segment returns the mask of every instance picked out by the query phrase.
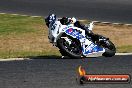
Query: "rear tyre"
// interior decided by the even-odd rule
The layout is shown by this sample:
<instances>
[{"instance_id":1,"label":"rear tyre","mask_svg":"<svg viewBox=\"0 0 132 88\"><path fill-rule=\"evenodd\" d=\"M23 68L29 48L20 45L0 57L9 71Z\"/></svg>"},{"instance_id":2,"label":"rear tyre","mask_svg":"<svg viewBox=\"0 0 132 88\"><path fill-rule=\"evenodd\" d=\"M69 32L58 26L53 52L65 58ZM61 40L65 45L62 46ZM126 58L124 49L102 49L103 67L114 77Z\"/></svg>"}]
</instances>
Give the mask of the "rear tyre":
<instances>
[{"instance_id":1,"label":"rear tyre","mask_svg":"<svg viewBox=\"0 0 132 88\"><path fill-rule=\"evenodd\" d=\"M60 38L59 40L58 38L57 44L58 48L59 48L62 55L68 56L72 58L81 58L82 54L81 45L79 40L71 37L71 36L64 34L60 37ZM70 43L63 38L61 38L62 37L67 37L71 42Z\"/></svg>"}]
</instances>

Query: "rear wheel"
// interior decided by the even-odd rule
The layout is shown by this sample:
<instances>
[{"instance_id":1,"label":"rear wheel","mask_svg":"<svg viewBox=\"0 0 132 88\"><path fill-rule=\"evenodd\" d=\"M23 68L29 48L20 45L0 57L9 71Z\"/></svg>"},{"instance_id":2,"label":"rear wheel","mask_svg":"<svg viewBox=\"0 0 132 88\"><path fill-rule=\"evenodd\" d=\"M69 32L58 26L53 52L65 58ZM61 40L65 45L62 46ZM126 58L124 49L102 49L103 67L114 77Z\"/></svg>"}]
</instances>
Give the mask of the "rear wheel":
<instances>
[{"instance_id":1,"label":"rear wheel","mask_svg":"<svg viewBox=\"0 0 132 88\"><path fill-rule=\"evenodd\" d=\"M82 54L82 52L81 45L79 40L71 37L71 36L64 34L59 38L61 39L58 39L57 43L59 50L60 48L60 53L65 56L68 56L74 58L81 58Z\"/></svg>"}]
</instances>

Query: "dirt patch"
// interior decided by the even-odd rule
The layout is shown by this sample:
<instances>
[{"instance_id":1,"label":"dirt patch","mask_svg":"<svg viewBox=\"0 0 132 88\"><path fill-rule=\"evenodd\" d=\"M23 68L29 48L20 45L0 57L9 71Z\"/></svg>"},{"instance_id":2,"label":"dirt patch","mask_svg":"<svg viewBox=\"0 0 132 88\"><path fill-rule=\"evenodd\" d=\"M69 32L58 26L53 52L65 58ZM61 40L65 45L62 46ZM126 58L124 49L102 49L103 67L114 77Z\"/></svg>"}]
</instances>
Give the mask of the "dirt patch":
<instances>
[{"instance_id":1,"label":"dirt patch","mask_svg":"<svg viewBox=\"0 0 132 88\"><path fill-rule=\"evenodd\" d=\"M132 26L120 25L104 25L98 24L97 26L96 24L93 30L95 33L101 34L105 36L110 38L116 46L121 47L119 46L123 46L132 45Z\"/></svg>"}]
</instances>

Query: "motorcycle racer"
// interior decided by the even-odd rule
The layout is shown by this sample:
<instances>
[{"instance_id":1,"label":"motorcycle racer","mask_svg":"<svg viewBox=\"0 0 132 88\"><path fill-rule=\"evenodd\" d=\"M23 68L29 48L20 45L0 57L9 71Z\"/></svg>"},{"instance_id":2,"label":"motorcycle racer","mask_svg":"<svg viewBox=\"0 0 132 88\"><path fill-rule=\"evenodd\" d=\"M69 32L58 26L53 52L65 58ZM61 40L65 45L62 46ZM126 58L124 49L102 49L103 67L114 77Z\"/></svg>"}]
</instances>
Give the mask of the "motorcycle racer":
<instances>
[{"instance_id":1,"label":"motorcycle racer","mask_svg":"<svg viewBox=\"0 0 132 88\"><path fill-rule=\"evenodd\" d=\"M93 42L98 41L100 41L100 39L98 35L99 34L94 34L91 30L87 29L89 28L87 27L79 21L74 17L70 18L66 17L63 17L60 19L57 20L60 21L61 24L64 25L74 24L74 26L82 29L85 30L86 35L89 37L91 37L91 40L93 40ZM53 20L55 21L56 19L57 21L56 16L55 14L51 14L47 17L46 17L45 21L48 28L50 23L55 23L53 22L49 22Z\"/></svg>"},{"instance_id":2,"label":"motorcycle racer","mask_svg":"<svg viewBox=\"0 0 132 88\"><path fill-rule=\"evenodd\" d=\"M61 24L63 25L74 24L74 26L75 26L82 29L86 31L86 35L87 34L92 36L93 35L92 31L88 30L88 28L84 25L82 24L78 21L77 20L75 17L70 18L66 17L62 17L60 20ZM46 17L45 21L47 26L49 27L49 26L50 21L49 23L50 20L48 19L52 19L56 18L56 15L55 14L51 14L47 17ZM55 20L56 20L57 19L55 19Z\"/></svg>"},{"instance_id":3,"label":"motorcycle racer","mask_svg":"<svg viewBox=\"0 0 132 88\"><path fill-rule=\"evenodd\" d=\"M66 17L62 17L60 20L60 21L63 25L74 24L74 26L82 29L85 30L86 34L87 35L93 39L91 40L95 40L93 41L98 40L99 40L99 38L97 34L95 34L90 30L83 24L80 23L82 22L80 22L74 17L70 18Z\"/></svg>"}]
</instances>

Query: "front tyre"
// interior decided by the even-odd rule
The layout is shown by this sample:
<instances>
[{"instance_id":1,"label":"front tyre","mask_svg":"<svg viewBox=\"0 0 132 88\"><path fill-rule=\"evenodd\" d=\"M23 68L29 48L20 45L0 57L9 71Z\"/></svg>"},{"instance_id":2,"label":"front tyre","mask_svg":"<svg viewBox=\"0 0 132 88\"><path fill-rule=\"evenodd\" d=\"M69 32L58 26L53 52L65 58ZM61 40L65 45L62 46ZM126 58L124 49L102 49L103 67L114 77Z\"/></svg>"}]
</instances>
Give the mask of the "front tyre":
<instances>
[{"instance_id":1,"label":"front tyre","mask_svg":"<svg viewBox=\"0 0 132 88\"><path fill-rule=\"evenodd\" d=\"M111 57L115 55L116 51L115 45L109 40L105 41L104 42L102 45L105 49L105 51L102 55L106 57Z\"/></svg>"},{"instance_id":2,"label":"front tyre","mask_svg":"<svg viewBox=\"0 0 132 88\"><path fill-rule=\"evenodd\" d=\"M59 38L61 39L58 39L57 44L58 48L59 48L62 55L68 56L72 58L81 58L82 54L81 45L79 40L71 37L71 36L64 34Z\"/></svg>"}]
</instances>

